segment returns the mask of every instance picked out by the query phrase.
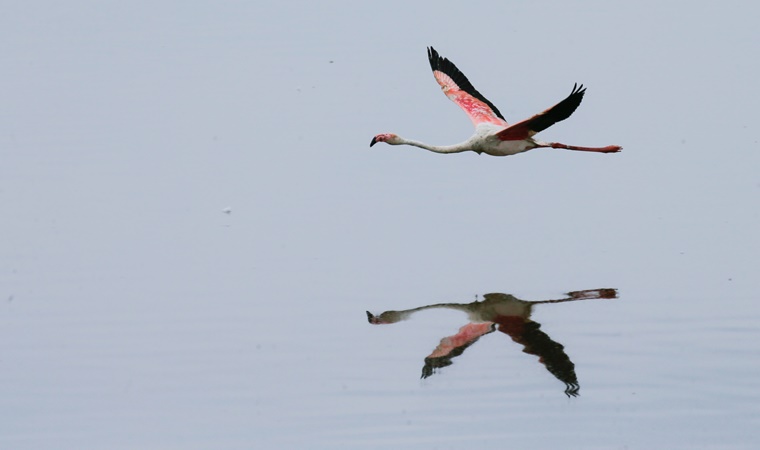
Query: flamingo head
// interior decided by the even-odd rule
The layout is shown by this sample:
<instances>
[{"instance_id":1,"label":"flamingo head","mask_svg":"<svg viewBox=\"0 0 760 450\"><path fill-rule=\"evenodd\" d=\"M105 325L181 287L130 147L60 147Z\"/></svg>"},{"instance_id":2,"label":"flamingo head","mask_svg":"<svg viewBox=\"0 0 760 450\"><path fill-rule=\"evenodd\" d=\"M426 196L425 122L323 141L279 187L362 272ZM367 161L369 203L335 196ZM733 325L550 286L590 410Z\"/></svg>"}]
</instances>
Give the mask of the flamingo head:
<instances>
[{"instance_id":1,"label":"flamingo head","mask_svg":"<svg viewBox=\"0 0 760 450\"><path fill-rule=\"evenodd\" d=\"M368 319L369 323L374 324L391 324L405 319L405 315L398 311L386 311L378 315L374 315L368 311L366 312Z\"/></svg>"},{"instance_id":2,"label":"flamingo head","mask_svg":"<svg viewBox=\"0 0 760 450\"><path fill-rule=\"evenodd\" d=\"M370 144L370 148L374 145L379 142L384 142L391 145L398 145L402 143L400 139L397 135L390 133L382 133L384 134L379 134L374 137Z\"/></svg>"}]
</instances>

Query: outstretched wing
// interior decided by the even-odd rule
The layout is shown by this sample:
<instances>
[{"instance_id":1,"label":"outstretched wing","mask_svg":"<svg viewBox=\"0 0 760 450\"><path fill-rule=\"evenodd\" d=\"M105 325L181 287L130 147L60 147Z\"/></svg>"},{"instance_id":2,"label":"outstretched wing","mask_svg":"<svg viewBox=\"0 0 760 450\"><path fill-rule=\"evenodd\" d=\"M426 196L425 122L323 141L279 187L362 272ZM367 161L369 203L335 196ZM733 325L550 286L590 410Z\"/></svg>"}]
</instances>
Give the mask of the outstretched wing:
<instances>
[{"instance_id":1,"label":"outstretched wing","mask_svg":"<svg viewBox=\"0 0 760 450\"><path fill-rule=\"evenodd\" d=\"M507 126L506 120L494 105L476 90L464 74L447 58L442 58L434 48L428 47L428 55L431 67L436 80L446 95L464 110L476 126L481 123L491 123L501 126Z\"/></svg>"},{"instance_id":2,"label":"outstretched wing","mask_svg":"<svg viewBox=\"0 0 760 450\"><path fill-rule=\"evenodd\" d=\"M566 119L575 111L582 101L586 89L582 85L578 86L576 82L570 95L559 103L544 111L530 118L510 126L495 135L502 141L513 140L523 140L553 125L558 122Z\"/></svg>"}]
</instances>

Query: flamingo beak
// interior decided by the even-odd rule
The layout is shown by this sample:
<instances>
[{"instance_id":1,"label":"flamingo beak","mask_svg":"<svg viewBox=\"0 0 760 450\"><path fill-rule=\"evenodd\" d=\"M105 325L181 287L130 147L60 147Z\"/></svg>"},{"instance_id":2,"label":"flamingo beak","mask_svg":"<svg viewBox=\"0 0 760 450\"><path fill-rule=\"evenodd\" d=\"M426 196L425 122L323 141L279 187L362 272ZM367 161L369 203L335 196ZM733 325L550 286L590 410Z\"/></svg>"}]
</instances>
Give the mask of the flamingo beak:
<instances>
[{"instance_id":1,"label":"flamingo beak","mask_svg":"<svg viewBox=\"0 0 760 450\"><path fill-rule=\"evenodd\" d=\"M373 137L372 142L371 140L370 147L371 147L377 143L378 142L376 137Z\"/></svg>"}]
</instances>

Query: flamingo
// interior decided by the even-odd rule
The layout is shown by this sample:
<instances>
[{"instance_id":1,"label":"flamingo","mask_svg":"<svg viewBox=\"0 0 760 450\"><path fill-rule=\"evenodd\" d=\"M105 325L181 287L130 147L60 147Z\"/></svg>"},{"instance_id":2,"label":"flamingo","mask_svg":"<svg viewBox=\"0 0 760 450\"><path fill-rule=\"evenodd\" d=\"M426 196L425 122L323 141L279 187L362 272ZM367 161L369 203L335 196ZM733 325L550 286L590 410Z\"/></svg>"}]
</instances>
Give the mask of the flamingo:
<instances>
[{"instance_id":1,"label":"flamingo","mask_svg":"<svg viewBox=\"0 0 760 450\"><path fill-rule=\"evenodd\" d=\"M372 324L390 324L409 319L411 315L424 310L445 308L464 312L468 315L470 322L460 328L455 335L443 338L433 352L425 358L425 364L422 370L422 379L431 376L438 369L451 365L454 359L485 335L498 331L506 334L515 342L522 345L524 353L536 355L549 372L566 385L565 393L569 396L577 396L580 388L575 371L575 365L564 351L564 345L551 339L531 317L534 305L561 303L581 300L604 299L617 299L617 290L608 288L568 292L564 298L538 301L528 301L519 299L510 294L498 293L485 294L483 300L470 303L443 303L428 305L400 311L391 310L375 315L367 311L368 322Z\"/></svg>"},{"instance_id":2,"label":"flamingo","mask_svg":"<svg viewBox=\"0 0 760 450\"><path fill-rule=\"evenodd\" d=\"M612 145L601 147L588 147L574 146L556 142L545 142L532 138L535 134L548 128L558 122L567 119L581 103L586 90L583 86L576 83L567 98L542 112L510 126L496 107L474 88L467 78L449 59L441 57L433 47L428 47L428 57L435 78L446 96L463 109L475 126L475 133L467 140L459 144L444 146L436 146L413 140L407 139L392 133L377 134L371 141L370 147L379 142L384 142L391 145L411 145L438 153L457 153L467 151L473 151L479 154L484 153L495 156L506 156L524 152L536 148L552 148L603 153L618 153L623 147Z\"/></svg>"}]
</instances>

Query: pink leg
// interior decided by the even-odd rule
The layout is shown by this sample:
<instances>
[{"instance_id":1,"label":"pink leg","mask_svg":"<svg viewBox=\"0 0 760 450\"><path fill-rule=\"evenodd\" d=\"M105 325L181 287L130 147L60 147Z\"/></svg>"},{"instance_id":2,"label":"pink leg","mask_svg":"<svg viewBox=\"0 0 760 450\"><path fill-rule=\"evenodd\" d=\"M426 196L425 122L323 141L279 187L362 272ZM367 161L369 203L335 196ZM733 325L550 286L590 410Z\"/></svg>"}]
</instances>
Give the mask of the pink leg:
<instances>
[{"instance_id":1,"label":"pink leg","mask_svg":"<svg viewBox=\"0 0 760 450\"><path fill-rule=\"evenodd\" d=\"M623 147L612 145L604 147L588 147L572 146L560 143L553 142L555 143L549 143L548 146L552 148L564 149L580 151L598 152L605 153L612 153L619 152Z\"/></svg>"},{"instance_id":2,"label":"pink leg","mask_svg":"<svg viewBox=\"0 0 760 450\"><path fill-rule=\"evenodd\" d=\"M567 298L553 300L535 301L528 302L531 304L558 303L580 300L599 299L617 299L617 290L612 288L603 288L601 289L595 289L579 291L575 291L567 293Z\"/></svg>"},{"instance_id":3,"label":"pink leg","mask_svg":"<svg viewBox=\"0 0 760 450\"><path fill-rule=\"evenodd\" d=\"M579 291L575 291L567 293L568 296L573 299L613 299L617 297L617 290L610 288L604 288L602 289L595 289Z\"/></svg>"}]
</instances>

